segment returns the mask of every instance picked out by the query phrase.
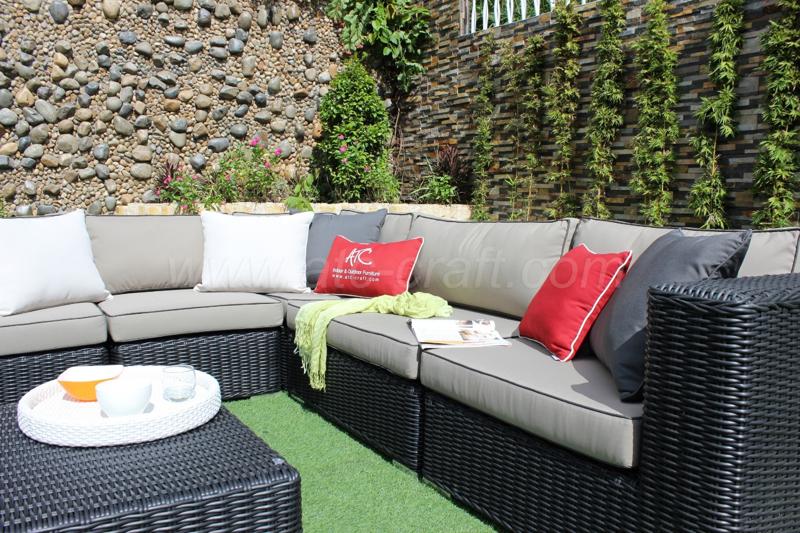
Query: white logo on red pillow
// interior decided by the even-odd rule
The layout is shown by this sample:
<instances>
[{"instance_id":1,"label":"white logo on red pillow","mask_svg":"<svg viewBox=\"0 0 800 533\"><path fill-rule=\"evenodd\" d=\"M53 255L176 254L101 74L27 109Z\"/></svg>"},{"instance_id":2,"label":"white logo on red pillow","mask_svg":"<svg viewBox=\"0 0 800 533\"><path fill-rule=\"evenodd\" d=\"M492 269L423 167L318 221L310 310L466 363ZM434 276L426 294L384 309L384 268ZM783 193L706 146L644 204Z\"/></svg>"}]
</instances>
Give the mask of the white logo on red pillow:
<instances>
[{"instance_id":1,"label":"white logo on red pillow","mask_svg":"<svg viewBox=\"0 0 800 533\"><path fill-rule=\"evenodd\" d=\"M372 254L372 248L371 247L367 248L362 248L364 249L355 248L349 253L345 260L345 262L351 266L355 266L357 262L358 263L367 266L372 265L372 261L367 261L363 256Z\"/></svg>"}]
</instances>

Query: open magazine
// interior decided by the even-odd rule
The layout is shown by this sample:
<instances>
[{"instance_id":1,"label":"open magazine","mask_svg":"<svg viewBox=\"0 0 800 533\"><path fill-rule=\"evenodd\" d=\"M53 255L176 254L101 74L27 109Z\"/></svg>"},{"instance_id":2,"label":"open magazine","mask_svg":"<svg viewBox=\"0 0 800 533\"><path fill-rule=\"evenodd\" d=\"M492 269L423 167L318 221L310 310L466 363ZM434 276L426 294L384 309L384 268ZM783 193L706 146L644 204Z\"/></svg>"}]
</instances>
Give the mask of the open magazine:
<instances>
[{"instance_id":1,"label":"open magazine","mask_svg":"<svg viewBox=\"0 0 800 533\"><path fill-rule=\"evenodd\" d=\"M412 330L421 344L435 346L440 348L461 347L509 346L510 342L502 338L496 329L494 321L486 319L474 320L411 319L410 322Z\"/></svg>"}]
</instances>

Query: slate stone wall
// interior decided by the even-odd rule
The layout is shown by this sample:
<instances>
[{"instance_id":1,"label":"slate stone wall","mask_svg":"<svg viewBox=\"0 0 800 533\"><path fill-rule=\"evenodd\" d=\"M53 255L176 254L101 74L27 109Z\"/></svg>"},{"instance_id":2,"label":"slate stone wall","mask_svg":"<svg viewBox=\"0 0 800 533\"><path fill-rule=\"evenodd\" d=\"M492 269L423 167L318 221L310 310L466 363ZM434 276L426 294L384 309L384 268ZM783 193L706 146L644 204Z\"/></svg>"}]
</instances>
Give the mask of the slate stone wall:
<instances>
[{"instance_id":1,"label":"slate stone wall","mask_svg":"<svg viewBox=\"0 0 800 533\"><path fill-rule=\"evenodd\" d=\"M82 207L95 214L113 211L117 205L154 201L155 176L166 159L178 160L202 173L232 144L259 133L271 147L281 147L284 159L283 172L289 180L306 171L315 135L319 135L318 103L340 63L341 51L336 27L312 5L280 0L159 0L0 0L0 201L18 215L44 214L68 207Z\"/></svg>"},{"instance_id":2,"label":"slate stone wall","mask_svg":"<svg viewBox=\"0 0 800 533\"><path fill-rule=\"evenodd\" d=\"M404 147L398 165L406 175L406 182L414 182L426 168L425 157L432 157L439 142L456 143L463 158L471 160L470 144L474 135L472 109L479 72L476 57L485 32L462 36L460 6L456 0L427 0L426 4L433 12L435 41L428 49L425 64L427 71L409 102L412 111L403 118L400 141ZM740 131L735 140L720 147L729 189L728 213L733 227L749 226L753 208L752 175L759 142L767 131L760 115L766 79L760 68L762 53L759 40L770 20L778 14L774 0L749 0L746 4L745 46L739 61L740 82L737 110ZM702 97L711 93L708 81L708 39L715 0L675 0L671 2L670 23L675 48L680 54L678 73L680 101L677 109L683 135L678 144L674 186L674 209L671 222L678 225L694 225L698 223L687 206L687 192L699 174L688 138L696 124L694 116ZM626 72L625 126L615 148L618 158L616 168L618 181L609 194L610 209L618 220L639 221L638 199L630 193L627 183L631 176L631 142L634 135L637 115L633 99L636 87L630 45L643 28L641 13L646 0L626 0L628 27L625 37L627 55ZM594 47L599 35L600 19L595 2L579 8L584 17L580 78L581 104L578 123L575 165L576 189L580 192L586 187L587 179L584 164L587 154L585 139L592 74L595 67ZM509 118L509 107L502 80L498 80L495 116L495 163L491 170L490 202L493 213L501 217L508 214L508 189L504 180L513 174L517 162L510 158L511 148L502 130ZM547 13L539 18L494 29L499 45L510 39L520 49L529 35L540 33L547 38L554 29ZM553 190L538 177L535 200L535 216L543 217L543 207L552 199ZM554 147L545 143L543 156L549 160ZM552 68L552 57L548 56L547 69Z\"/></svg>"}]
</instances>

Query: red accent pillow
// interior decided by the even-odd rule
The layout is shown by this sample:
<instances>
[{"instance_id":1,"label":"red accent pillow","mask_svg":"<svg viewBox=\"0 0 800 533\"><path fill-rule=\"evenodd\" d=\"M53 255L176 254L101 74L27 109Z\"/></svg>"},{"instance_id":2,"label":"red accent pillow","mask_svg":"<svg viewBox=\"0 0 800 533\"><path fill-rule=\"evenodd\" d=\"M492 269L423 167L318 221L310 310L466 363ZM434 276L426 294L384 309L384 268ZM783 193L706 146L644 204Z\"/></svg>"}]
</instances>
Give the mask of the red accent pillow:
<instances>
[{"instance_id":1,"label":"red accent pillow","mask_svg":"<svg viewBox=\"0 0 800 533\"><path fill-rule=\"evenodd\" d=\"M384 243L355 243L342 236L337 236L334 240L316 286L315 292L370 297L385 295L397 295L408 291L410 279L424 240L420 237L403 241Z\"/></svg>"},{"instance_id":2,"label":"red accent pillow","mask_svg":"<svg viewBox=\"0 0 800 533\"><path fill-rule=\"evenodd\" d=\"M532 299L520 324L520 335L539 342L561 361L568 361L574 357L598 316L624 277L632 257L631 251L605 254L595 254L584 245L580 245L564 255L554 267L543 285Z\"/></svg>"}]
</instances>

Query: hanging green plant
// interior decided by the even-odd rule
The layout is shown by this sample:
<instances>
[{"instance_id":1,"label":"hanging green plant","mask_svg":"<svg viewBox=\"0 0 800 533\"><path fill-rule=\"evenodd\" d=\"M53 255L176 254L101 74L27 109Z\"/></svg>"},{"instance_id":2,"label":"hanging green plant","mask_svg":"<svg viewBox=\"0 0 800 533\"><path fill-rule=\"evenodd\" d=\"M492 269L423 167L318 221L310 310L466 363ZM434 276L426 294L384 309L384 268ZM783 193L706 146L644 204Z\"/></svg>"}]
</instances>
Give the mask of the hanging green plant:
<instances>
[{"instance_id":1,"label":"hanging green plant","mask_svg":"<svg viewBox=\"0 0 800 533\"><path fill-rule=\"evenodd\" d=\"M556 185L557 197L553 199L546 210L547 216L551 218L559 218L577 215L578 203L572 188L572 167L574 152L575 123L579 104L580 95L577 83L580 67L578 60L581 49L578 39L581 32L582 18L575 8L576 3L565 0L557 0L554 4L553 16L557 27L554 34L555 47L553 51L554 67L545 91L546 105L546 119L551 128L552 139L556 147L545 180Z\"/></svg>"},{"instance_id":2,"label":"hanging green plant","mask_svg":"<svg viewBox=\"0 0 800 533\"><path fill-rule=\"evenodd\" d=\"M510 219L531 219L536 174L541 168L542 113L544 108L544 91L543 74L545 42L541 35L529 37L521 54L516 52L510 41L502 48L500 58L501 75L506 83L506 89L511 100L512 117L505 128L513 149L513 175L506 180L509 187Z\"/></svg>"},{"instance_id":3,"label":"hanging green plant","mask_svg":"<svg viewBox=\"0 0 800 533\"><path fill-rule=\"evenodd\" d=\"M743 44L742 32L744 21L744 0L722 0L715 9L712 30L709 38L711 45L709 76L715 87L715 95L702 99L700 108L696 114L698 129L691 141L696 154L696 161L702 172L690 191L689 204L697 216L703 219L702 227L722 229L727 226L725 211L726 181L720 165L719 141L732 139L736 133L734 110L737 98L736 89L739 79L737 71L737 59Z\"/></svg>"},{"instance_id":4,"label":"hanging green plant","mask_svg":"<svg viewBox=\"0 0 800 533\"><path fill-rule=\"evenodd\" d=\"M674 161L674 145L679 135L679 124L677 115L674 109L678 101L675 69L677 62L677 53L671 49L665 0L649 0L644 9L644 15L647 20L645 32L634 44L639 91L635 99L639 113L638 132L633 141L633 156L635 167L630 185L633 192L642 196L641 213L647 223L659 226L665 225L671 212L672 197L671 186Z\"/></svg>"},{"instance_id":5,"label":"hanging green plant","mask_svg":"<svg viewBox=\"0 0 800 533\"><path fill-rule=\"evenodd\" d=\"M761 208L753 214L753 223L760 227L783 227L791 225L795 219L796 211L795 195L798 189L798 174L800 170L800 0L778 0L777 4L783 9L783 15L777 20L772 22L769 29L762 39L765 56L763 66L768 75L766 106L763 116L770 130L766 138L761 143L754 176L754 186L756 194L766 198Z\"/></svg>"},{"instance_id":6,"label":"hanging green plant","mask_svg":"<svg viewBox=\"0 0 800 533\"><path fill-rule=\"evenodd\" d=\"M430 40L430 13L428 9L409 0L383 0L366 2L361 0L330 0L325 11L332 19L343 23L341 38L346 49L352 52L363 50L366 54L369 65L381 73L384 81L393 92L406 93L411 90L415 77L424 72L422 61L424 44Z\"/></svg>"},{"instance_id":7,"label":"hanging green plant","mask_svg":"<svg viewBox=\"0 0 800 533\"><path fill-rule=\"evenodd\" d=\"M616 158L613 149L613 143L618 139L620 130L624 124L623 106L624 98L624 53L622 45L622 35L626 26L625 11L621 0L601 0L599 9L603 17L600 40L597 45L597 68L595 72L591 95L590 118L587 134L589 149L587 169L592 179L591 183L582 200L582 215L605 219L610 218L611 214L606 204L606 190L615 181L613 168Z\"/></svg>"},{"instance_id":8,"label":"hanging green plant","mask_svg":"<svg viewBox=\"0 0 800 533\"><path fill-rule=\"evenodd\" d=\"M474 178L471 202L473 220L488 220L490 217L488 205L489 179L489 172L493 159L493 137L492 120L494 112L494 106L492 101L494 93L494 73L492 69L493 57L496 51L496 44L492 34L488 34L480 48L480 63L481 73L478 80L478 94L475 100L474 120L476 125L476 133L473 142L473 172Z\"/></svg>"}]
</instances>

